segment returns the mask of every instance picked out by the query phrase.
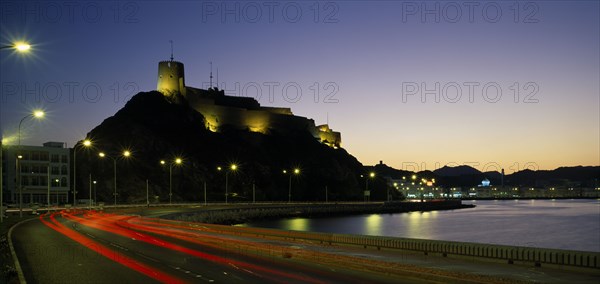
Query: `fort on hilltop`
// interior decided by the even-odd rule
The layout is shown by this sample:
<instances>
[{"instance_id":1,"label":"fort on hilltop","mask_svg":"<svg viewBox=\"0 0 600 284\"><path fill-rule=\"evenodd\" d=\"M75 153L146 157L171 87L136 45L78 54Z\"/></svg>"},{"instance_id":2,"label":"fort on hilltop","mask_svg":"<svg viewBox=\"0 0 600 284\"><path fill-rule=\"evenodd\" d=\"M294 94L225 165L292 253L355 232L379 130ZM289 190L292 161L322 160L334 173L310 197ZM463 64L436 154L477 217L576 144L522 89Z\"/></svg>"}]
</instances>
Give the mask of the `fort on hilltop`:
<instances>
[{"instance_id":1,"label":"fort on hilltop","mask_svg":"<svg viewBox=\"0 0 600 284\"><path fill-rule=\"evenodd\" d=\"M216 88L202 89L185 86L184 63L172 60L159 62L158 71L157 90L174 102L180 102L179 96L183 97L193 108L204 116L206 120L206 128L214 132L218 132L228 128L251 131L266 134L288 134L303 131L308 131L320 142L334 148L341 147L341 133L334 131L326 124L317 126L313 119L294 115L290 108L266 107L260 105L254 98L246 97L227 96L223 91Z\"/></svg>"}]
</instances>

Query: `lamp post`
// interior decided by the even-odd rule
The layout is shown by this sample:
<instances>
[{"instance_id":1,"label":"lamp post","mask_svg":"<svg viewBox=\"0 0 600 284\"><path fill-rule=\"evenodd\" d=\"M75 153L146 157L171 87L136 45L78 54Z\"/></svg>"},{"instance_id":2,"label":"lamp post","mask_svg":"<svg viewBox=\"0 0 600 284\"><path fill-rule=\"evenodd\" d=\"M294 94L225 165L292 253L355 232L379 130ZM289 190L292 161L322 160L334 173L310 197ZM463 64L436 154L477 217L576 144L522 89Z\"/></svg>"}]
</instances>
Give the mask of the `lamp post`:
<instances>
[{"instance_id":1,"label":"lamp post","mask_svg":"<svg viewBox=\"0 0 600 284\"><path fill-rule=\"evenodd\" d=\"M237 169L237 165L235 164L231 164L228 171L227 169L225 172L225 203L228 204L228 175L230 171L236 171ZM218 166L217 169L219 171L223 170L222 167Z\"/></svg>"},{"instance_id":2,"label":"lamp post","mask_svg":"<svg viewBox=\"0 0 600 284\"><path fill-rule=\"evenodd\" d=\"M47 210L49 213L51 203L50 202L50 189L51 183L50 168L50 164L48 164L47 169Z\"/></svg>"},{"instance_id":3,"label":"lamp post","mask_svg":"<svg viewBox=\"0 0 600 284\"><path fill-rule=\"evenodd\" d=\"M20 152L21 152L21 128L22 124L26 119L31 118L36 118L40 119L44 117L44 112L40 110L35 110L34 112L27 115L22 118L19 123L18 132L18 156L16 161L17 165L17 175L19 191L19 214L21 218L22 216L22 186L21 173L20 160L22 156Z\"/></svg>"},{"instance_id":4,"label":"lamp post","mask_svg":"<svg viewBox=\"0 0 600 284\"><path fill-rule=\"evenodd\" d=\"M292 172L290 172L289 177L288 197L288 203L291 203L291 194L292 176ZM300 174L300 169L296 168L293 170L293 174L298 175ZM286 174L287 174L287 170L283 170L283 173Z\"/></svg>"},{"instance_id":5,"label":"lamp post","mask_svg":"<svg viewBox=\"0 0 600 284\"><path fill-rule=\"evenodd\" d=\"M3 198L3 145L4 143L1 131L0 132L0 223L4 222L3 221L3 203L4 205ZM24 53L30 50L31 46L24 42L18 42L10 45L0 46L0 50L7 49L11 48L16 50L17 52ZM20 211L21 217L22 215L22 211Z\"/></svg>"},{"instance_id":6,"label":"lamp post","mask_svg":"<svg viewBox=\"0 0 600 284\"><path fill-rule=\"evenodd\" d=\"M100 152L99 155L100 158L108 158L112 159L113 163L114 175L114 194L113 192L114 198L114 206L116 206L117 202L117 194L118 196L117 187L117 162L116 164L117 159L114 157L109 156L104 153L105 152ZM127 158L131 156L131 152L127 150L124 150L122 154L123 157Z\"/></svg>"},{"instance_id":7,"label":"lamp post","mask_svg":"<svg viewBox=\"0 0 600 284\"><path fill-rule=\"evenodd\" d=\"M3 174L4 176L3 169L3 140L1 131L1 127L0 130L0 224L3 223L4 208L3 205L4 204L3 199Z\"/></svg>"},{"instance_id":8,"label":"lamp post","mask_svg":"<svg viewBox=\"0 0 600 284\"><path fill-rule=\"evenodd\" d=\"M375 177L375 173L373 172L371 172L367 175L369 176L365 176L365 202L367 197L368 196L366 195L367 193L370 201L370 194L369 190L368 185L369 178L372 178L371 179ZM361 176L362 178L362 175Z\"/></svg>"},{"instance_id":9,"label":"lamp post","mask_svg":"<svg viewBox=\"0 0 600 284\"><path fill-rule=\"evenodd\" d=\"M60 186L60 182L59 179L55 179L54 182L56 185L56 187ZM58 197L57 199L57 204L58 202ZM50 180L49 181L50 183Z\"/></svg>"},{"instance_id":10,"label":"lamp post","mask_svg":"<svg viewBox=\"0 0 600 284\"><path fill-rule=\"evenodd\" d=\"M96 206L97 202L97 181L95 180L93 181L94 191L94 206Z\"/></svg>"},{"instance_id":11,"label":"lamp post","mask_svg":"<svg viewBox=\"0 0 600 284\"><path fill-rule=\"evenodd\" d=\"M91 140L87 139L86 139L80 144L76 144L73 149L73 207L77 206L76 205L76 192L77 194L76 188L77 182L77 178L76 169L77 171L76 163L76 159L77 147L90 147L92 144Z\"/></svg>"},{"instance_id":12,"label":"lamp post","mask_svg":"<svg viewBox=\"0 0 600 284\"><path fill-rule=\"evenodd\" d=\"M182 164L182 159L180 158L175 158L175 160L169 164L169 204L172 204L172 169L174 165L178 165ZM163 160L161 160L160 163L161 165L165 165L167 163Z\"/></svg>"}]
</instances>

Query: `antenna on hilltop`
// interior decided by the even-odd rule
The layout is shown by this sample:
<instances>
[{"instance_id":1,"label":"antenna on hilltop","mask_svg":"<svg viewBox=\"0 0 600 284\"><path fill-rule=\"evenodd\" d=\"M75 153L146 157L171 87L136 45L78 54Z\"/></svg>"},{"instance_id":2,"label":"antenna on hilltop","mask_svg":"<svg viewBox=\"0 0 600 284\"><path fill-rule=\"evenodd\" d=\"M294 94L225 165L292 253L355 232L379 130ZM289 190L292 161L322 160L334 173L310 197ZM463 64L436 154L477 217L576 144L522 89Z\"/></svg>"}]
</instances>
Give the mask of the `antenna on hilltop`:
<instances>
[{"instance_id":1,"label":"antenna on hilltop","mask_svg":"<svg viewBox=\"0 0 600 284\"><path fill-rule=\"evenodd\" d=\"M219 70L217 67L216 72L216 84L218 90L219 87Z\"/></svg>"},{"instance_id":2,"label":"antenna on hilltop","mask_svg":"<svg viewBox=\"0 0 600 284\"><path fill-rule=\"evenodd\" d=\"M170 59L172 62L174 58L173 55L173 41L171 40L169 40L171 47L171 54Z\"/></svg>"},{"instance_id":3,"label":"antenna on hilltop","mask_svg":"<svg viewBox=\"0 0 600 284\"><path fill-rule=\"evenodd\" d=\"M212 81L213 77L212 70L212 61L210 61L210 88L212 88Z\"/></svg>"}]
</instances>

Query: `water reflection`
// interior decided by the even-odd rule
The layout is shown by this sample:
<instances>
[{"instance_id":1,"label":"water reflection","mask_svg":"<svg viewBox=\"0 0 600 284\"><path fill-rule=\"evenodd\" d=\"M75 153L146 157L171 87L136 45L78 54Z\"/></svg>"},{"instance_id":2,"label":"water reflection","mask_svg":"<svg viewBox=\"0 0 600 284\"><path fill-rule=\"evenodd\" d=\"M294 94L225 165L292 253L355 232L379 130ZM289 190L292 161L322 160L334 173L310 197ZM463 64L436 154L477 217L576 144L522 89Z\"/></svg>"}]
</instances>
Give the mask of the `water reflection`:
<instances>
[{"instance_id":1,"label":"water reflection","mask_svg":"<svg viewBox=\"0 0 600 284\"><path fill-rule=\"evenodd\" d=\"M303 231L310 231L309 228L309 219L305 218L296 218L289 220L288 230Z\"/></svg>"},{"instance_id":2,"label":"water reflection","mask_svg":"<svg viewBox=\"0 0 600 284\"><path fill-rule=\"evenodd\" d=\"M404 214L400 214L404 217L402 221L403 221L405 228L405 234L399 236L411 238L417 238L432 239L432 224L429 219L433 217L437 214L437 211L433 211L431 212L412 212Z\"/></svg>"},{"instance_id":3,"label":"water reflection","mask_svg":"<svg viewBox=\"0 0 600 284\"><path fill-rule=\"evenodd\" d=\"M478 200L476 208L446 211L418 212L391 214L378 214L310 219L303 218L257 221L246 225L254 227L262 227L321 232L403 237L514 245L590 251L600 251L600 200L538 200L534 201L524 200L516 201L510 200L490 201Z\"/></svg>"},{"instance_id":4,"label":"water reflection","mask_svg":"<svg viewBox=\"0 0 600 284\"><path fill-rule=\"evenodd\" d=\"M381 215L377 214L372 214L365 219L365 223L366 233L368 235L381 235L382 233L381 227L382 227L381 223L383 219Z\"/></svg>"}]
</instances>

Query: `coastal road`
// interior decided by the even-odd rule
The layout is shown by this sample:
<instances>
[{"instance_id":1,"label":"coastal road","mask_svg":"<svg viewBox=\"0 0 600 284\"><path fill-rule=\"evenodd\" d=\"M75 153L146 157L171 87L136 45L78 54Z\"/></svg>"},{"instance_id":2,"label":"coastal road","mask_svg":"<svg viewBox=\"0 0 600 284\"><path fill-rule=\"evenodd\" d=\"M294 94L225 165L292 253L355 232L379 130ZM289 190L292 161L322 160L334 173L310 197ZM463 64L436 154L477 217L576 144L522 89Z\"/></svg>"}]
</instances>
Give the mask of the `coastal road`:
<instances>
[{"instance_id":1,"label":"coastal road","mask_svg":"<svg viewBox=\"0 0 600 284\"><path fill-rule=\"evenodd\" d=\"M162 208L138 216L135 210L122 210L111 213L84 210L52 212L14 226L11 234L12 242L26 281L30 283L316 283L505 283L522 282L561 283L598 283L599 271L571 271L541 267L536 267L427 255L417 252L377 249L324 243L317 241L294 239L292 231L287 232L285 237L273 237L258 230L245 231L241 228L159 219L151 216L178 211L186 212L195 208Z\"/></svg>"},{"instance_id":2,"label":"coastal road","mask_svg":"<svg viewBox=\"0 0 600 284\"><path fill-rule=\"evenodd\" d=\"M62 212L41 215L38 219L26 222L16 227L12 233L15 249L27 283L146 283L160 282L177 283L201 283L205 282L236 283L351 283L382 282L397 283L400 279L394 276L329 266L310 261L292 258L285 252L290 248L278 243L253 242L233 236L160 224L149 218L142 218L128 215L108 214L90 211ZM412 282L420 280L416 277Z\"/></svg>"}]
</instances>

